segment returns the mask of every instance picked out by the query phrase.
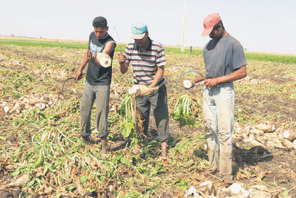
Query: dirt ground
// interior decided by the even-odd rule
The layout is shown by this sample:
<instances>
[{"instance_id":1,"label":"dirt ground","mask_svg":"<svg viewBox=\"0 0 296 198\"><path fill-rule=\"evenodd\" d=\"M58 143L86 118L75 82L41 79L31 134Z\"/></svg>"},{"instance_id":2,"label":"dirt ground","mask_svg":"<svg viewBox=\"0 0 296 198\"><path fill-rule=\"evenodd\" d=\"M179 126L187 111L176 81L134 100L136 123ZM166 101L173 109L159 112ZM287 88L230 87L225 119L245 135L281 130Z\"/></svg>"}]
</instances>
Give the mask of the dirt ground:
<instances>
[{"instance_id":1,"label":"dirt ground","mask_svg":"<svg viewBox=\"0 0 296 198\"><path fill-rule=\"evenodd\" d=\"M234 172L236 182L244 184L244 187L250 187L256 185L266 186L265 190L275 197L285 189L289 189L289 197L296 197L296 149L284 147L280 148L276 146L264 146L247 144L243 138L235 135L234 139ZM288 128L295 131L296 122L295 99L284 100L280 95L258 95L245 91L240 91L236 93L236 106L245 114L242 119L244 119L245 123L239 123L235 129L234 134L237 132L239 127L246 131L251 124L248 122L258 115L260 120L265 113L271 116L265 119L277 128L281 128L283 122L287 123ZM27 51L22 48L15 49L13 46L0 46L0 52L11 58L10 54L15 54L20 57L29 59L29 62L22 61L20 65L7 64L7 59L0 67L0 73L4 70L14 70L19 69L30 70L30 63L39 62L41 59L52 64L78 64L77 60L68 61L49 55L36 54ZM287 85L287 90L295 91L295 79L291 78L282 79L274 78L272 74L258 74L250 72L249 75L250 79L245 81L250 82L252 78L260 81L264 80L279 86L284 81ZM181 129L175 121L172 121L170 125L170 132L173 138L178 138L188 134L203 133L203 128L193 128L185 127ZM0 110L0 129L2 137L8 134L7 127L11 126L11 120L17 114L13 113L5 113L3 109ZM0 184L12 179L12 177L5 168L7 163L6 159L0 159ZM176 80L176 73L167 73L168 84L167 86L169 98L174 97L175 89L174 81ZM10 187L10 190L0 190L0 197L18 197L21 193L21 188ZM10 135L6 140L10 145L18 144L19 140L17 136ZM56 87L60 100L61 97L59 89L64 81L56 77L56 84L52 86ZM151 115L150 132L151 136L156 135L153 115ZM208 178L219 186L221 181L219 177ZM206 150L195 152L201 157L206 158ZM272 73L276 74L280 73L280 69L275 69ZM12 100L6 97L1 99L1 102ZM170 194L167 194L162 197L174 197ZM36 74L36 78L40 78L39 74ZM114 73L119 71L115 68ZM28 137L33 134L26 134ZM292 86L290 90L288 86ZM270 135L265 133L265 136ZM0 150L2 149L0 144Z\"/></svg>"}]
</instances>

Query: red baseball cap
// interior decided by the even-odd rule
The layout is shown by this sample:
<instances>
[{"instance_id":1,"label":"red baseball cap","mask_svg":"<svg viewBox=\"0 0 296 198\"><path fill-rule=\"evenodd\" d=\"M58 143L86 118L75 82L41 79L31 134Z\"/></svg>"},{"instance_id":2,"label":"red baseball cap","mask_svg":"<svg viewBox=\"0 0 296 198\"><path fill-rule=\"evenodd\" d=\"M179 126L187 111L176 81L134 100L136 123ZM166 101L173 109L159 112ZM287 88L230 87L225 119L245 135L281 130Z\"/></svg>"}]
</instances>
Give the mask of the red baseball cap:
<instances>
[{"instance_id":1,"label":"red baseball cap","mask_svg":"<svg viewBox=\"0 0 296 198\"><path fill-rule=\"evenodd\" d=\"M209 14L204 20L203 23L204 29L202 33L202 36L208 36L211 32L213 29L213 28L221 19L219 15L219 13L211 13L213 14Z\"/></svg>"}]
</instances>

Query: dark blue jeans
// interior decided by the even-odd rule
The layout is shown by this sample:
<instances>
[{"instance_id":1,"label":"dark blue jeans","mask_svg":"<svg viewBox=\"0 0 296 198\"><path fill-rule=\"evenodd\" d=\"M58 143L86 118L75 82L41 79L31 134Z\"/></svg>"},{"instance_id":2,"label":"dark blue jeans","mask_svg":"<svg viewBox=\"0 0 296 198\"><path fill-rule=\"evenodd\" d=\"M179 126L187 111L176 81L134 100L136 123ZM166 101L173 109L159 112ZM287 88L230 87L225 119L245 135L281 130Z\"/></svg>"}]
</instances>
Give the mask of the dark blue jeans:
<instances>
[{"instance_id":1,"label":"dark blue jeans","mask_svg":"<svg viewBox=\"0 0 296 198\"><path fill-rule=\"evenodd\" d=\"M81 132L80 134L84 137L89 136L91 133L91 109L92 111L94 101L96 101L96 126L98 133L98 137L100 138L108 135L108 115L109 111L110 89L110 85L99 85L93 86L86 82L83 93L82 97L80 113L81 119Z\"/></svg>"}]
</instances>

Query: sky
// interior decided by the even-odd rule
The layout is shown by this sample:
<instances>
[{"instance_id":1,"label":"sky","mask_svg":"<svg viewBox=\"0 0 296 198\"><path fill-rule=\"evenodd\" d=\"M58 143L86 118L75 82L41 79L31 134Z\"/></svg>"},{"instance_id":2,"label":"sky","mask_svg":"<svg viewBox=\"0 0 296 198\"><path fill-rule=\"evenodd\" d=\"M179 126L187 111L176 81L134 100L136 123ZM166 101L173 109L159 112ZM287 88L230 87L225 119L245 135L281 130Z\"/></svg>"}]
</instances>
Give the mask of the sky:
<instances>
[{"instance_id":1,"label":"sky","mask_svg":"<svg viewBox=\"0 0 296 198\"><path fill-rule=\"evenodd\" d=\"M93 18L100 16L104 16L108 21L109 29L109 33L118 43L126 43L130 42L131 25L136 22L143 22L147 23L151 39L155 40L165 45L174 45L188 47L203 47L209 41L209 37L200 36L203 29L203 19L209 14L215 12L219 13L223 22L227 32L238 40L239 40L246 51L267 52L275 53L296 54L296 0L213 0L209 1L205 0L0 0L0 36L9 36L13 35L18 36L55 39L79 40L87 41L90 33L93 31L92 22Z\"/></svg>"}]
</instances>

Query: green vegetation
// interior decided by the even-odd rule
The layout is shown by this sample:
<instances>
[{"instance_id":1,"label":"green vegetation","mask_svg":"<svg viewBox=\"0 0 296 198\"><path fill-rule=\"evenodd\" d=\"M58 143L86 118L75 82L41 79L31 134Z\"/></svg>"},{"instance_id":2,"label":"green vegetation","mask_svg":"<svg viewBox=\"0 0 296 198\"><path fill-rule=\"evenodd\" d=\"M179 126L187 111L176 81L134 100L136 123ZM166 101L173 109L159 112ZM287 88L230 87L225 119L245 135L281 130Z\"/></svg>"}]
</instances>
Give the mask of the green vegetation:
<instances>
[{"instance_id":1,"label":"green vegetation","mask_svg":"<svg viewBox=\"0 0 296 198\"><path fill-rule=\"evenodd\" d=\"M122 135L124 139L128 139L131 140L131 148L134 148L135 145L138 144L141 139L142 135L137 129L136 123L137 121L136 115L137 117L137 112L135 106L135 101L136 103L134 96L129 94L130 93L126 93L122 98L121 104L120 105L118 109L118 112L120 116L119 120L120 124L120 130Z\"/></svg>"},{"instance_id":2,"label":"green vegetation","mask_svg":"<svg viewBox=\"0 0 296 198\"><path fill-rule=\"evenodd\" d=\"M39 40L23 39L25 40L17 39L0 39L0 44L5 45L10 45L25 46L29 46L38 47L36 46L43 47L60 47L76 49L87 49L87 43L85 42L74 42L76 41L70 42L65 42L57 40L55 41L43 40Z\"/></svg>"},{"instance_id":3,"label":"green vegetation","mask_svg":"<svg viewBox=\"0 0 296 198\"><path fill-rule=\"evenodd\" d=\"M203 51L198 49L193 49L191 50L187 48L185 49L184 49L183 53L180 49L180 47L172 47L164 46L165 50L166 53L171 54L177 54L181 55L182 54L186 55L184 54L189 55L198 55L202 54Z\"/></svg>"},{"instance_id":4,"label":"green vegetation","mask_svg":"<svg viewBox=\"0 0 296 198\"><path fill-rule=\"evenodd\" d=\"M65 42L57 40L55 41L44 40L39 40L23 39L25 40L19 39L0 39L0 44L5 45L14 45L21 46L46 47L60 47L64 48L81 49L87 49L87 43L85 42L74 42L76 41L70 42Z\"/></svg>"},{"instance_id":5,"label":"green vegetation","mask_svg":"<svg viewBox=\"0 0 296 198\"><path fill-rule=\"evenodd\" d=\"M265 61L268 61L276 63L293 64L295 64L296 62L296 56L291 56L279 55L269 54L251 53L246 53L245 55L247 60Z\"/></svg>"},{"instance_id":6,"label":"green vegetation","mask_svg":"<svg viewBox=\"0 0 296 198\"><path fill-rule=\"evenodd\" d=\"M179 121L179 126L180 128L187 125L188 127L192 126L196 128L198 128L200 124L199 123L193 114L192 109L196 109L197 105L198 107L197 103L192 100L191 96L187 95L182 95L178 100L174 108L173 115L172 115L175 120Z\"/></svg>"},{"instance_id":7,"label":"green vegetation","mask_svg":"<svg viewBox=\"0 0 296 198\"><path fill-rule=\"evenodd\" d=\"M0 39L0 44L7 45L29 46L51 47L57 47L77 49L86 49L87 47L87 42L79 42L73 41L65 42L57 40L55 41L41 40L23 39ZM271 54L250 53L246 53L246 56L247 60L265 61L269 61L278 63L291 64L296 63L296 56L277 55ZM183 52L181 52L179 47L171 47L165 46L166 53L171 54L181 54L194 55L198 55L202 54L202 50L198 49L193 49L191 50L187 48L185 48ZM124 51L125 44L118 44L117 49L117 51Z\"/></svg>"},{"instance_id":8,"label":"green vegetation","mask_svg":"<svg viewBox=\"0 0 296 198\"><path fill-rule=\"evenodd\" d=\"M66 42L52 41L45 41L35 40L37 41L31 40L17 40L7 39L9 40L4 39L0 39L0 44L12 45L25 46L33 46L38 47L36 46L49 47L60 47L78 49L87 49L87 44L85 43L72 42L70 43Z\"/></svg>"}]
</instances>

